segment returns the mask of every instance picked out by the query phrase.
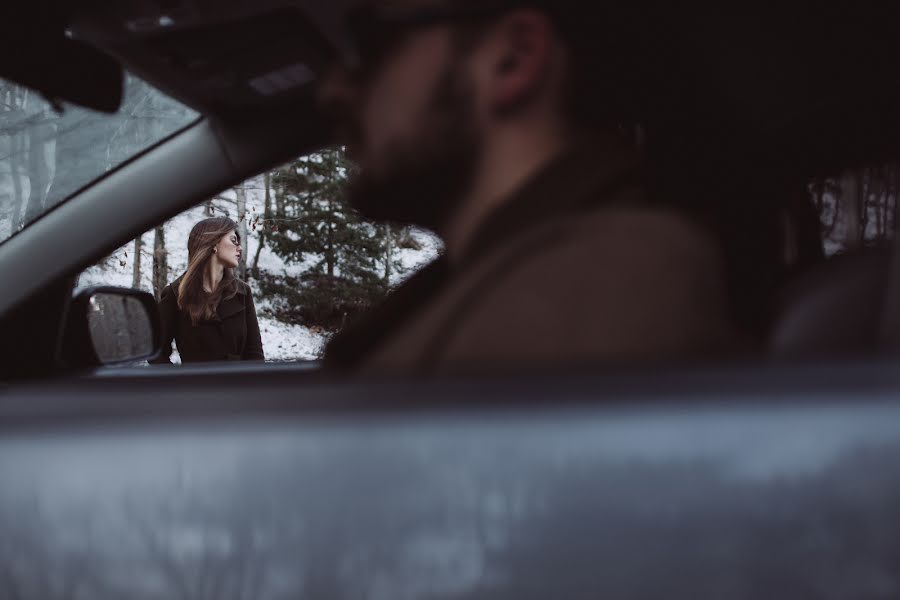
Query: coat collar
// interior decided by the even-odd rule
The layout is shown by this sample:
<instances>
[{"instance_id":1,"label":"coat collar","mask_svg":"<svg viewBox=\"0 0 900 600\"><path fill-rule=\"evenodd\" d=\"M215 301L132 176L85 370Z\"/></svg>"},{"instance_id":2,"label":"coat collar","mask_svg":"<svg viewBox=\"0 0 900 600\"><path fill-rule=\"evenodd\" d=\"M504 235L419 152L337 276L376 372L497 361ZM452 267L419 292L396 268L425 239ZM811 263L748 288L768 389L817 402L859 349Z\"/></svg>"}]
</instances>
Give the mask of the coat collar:
<instances>
[{"instance_id":1,"label":"coat collar","mask_svg":"<svg viewBox=\"0 0 900 600\"><path fill-rule=\"evenodd\" d=\"M621 142L598 148L595 144L580 142L563 152L535 174L503 205L491 214L477 230L462 257L459 265L467 265L525 229L553 217L575 211L588 209L607 200L610 192L632 183L638 183L640 173L636 153Z\"/></svg>"},{"instance_id":2,"label":"coat collar","mask_svg":"<svg viewBox=\"0 0 900 600\"><path fill-rule=\"evenodd\" d=\"M247 292L242 291L230 298L224 300L220 302L217 308L217 314L220 319L225 319L244 310L245 304L243 297Z\"/></svg>"},{"instance_id":3,"label":"coat collar","mask_svg":"<svg viewBox=\"0 0 900 600\"><path fill-rule=\"evenodd\" d=\"M216 310L217 315L212 321L220 321L243 310L246 302L244 298L249 292L249 286L241 280L236 280L237 292L233 297L223 299L219 304ZM177 296L179 286L184 276L184 274L173 281L170 285L174 294Z\"/></svg>"}]
</instances>

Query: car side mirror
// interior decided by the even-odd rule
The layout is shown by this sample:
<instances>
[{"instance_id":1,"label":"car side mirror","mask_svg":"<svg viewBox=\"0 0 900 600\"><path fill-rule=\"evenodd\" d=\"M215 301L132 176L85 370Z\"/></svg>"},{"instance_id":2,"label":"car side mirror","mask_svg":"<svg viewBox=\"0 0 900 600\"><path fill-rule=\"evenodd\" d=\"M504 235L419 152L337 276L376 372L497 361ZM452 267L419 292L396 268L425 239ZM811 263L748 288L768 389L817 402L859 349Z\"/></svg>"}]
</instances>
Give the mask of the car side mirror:
<instances>
[{"instance_id":1,"label":"car side mirror","mask_svg":"<svg viewBox=\"0 0 900 600\"><path fill-rule=\"evenodd\" d=\"M107 287L94 287L82 291L72 300L63 341L62 360L69 366L82 367L114 365L151 359L158 356L161 346L160 320L156 301L151 294L134 289Z\"/></svg>"}]
</instances>

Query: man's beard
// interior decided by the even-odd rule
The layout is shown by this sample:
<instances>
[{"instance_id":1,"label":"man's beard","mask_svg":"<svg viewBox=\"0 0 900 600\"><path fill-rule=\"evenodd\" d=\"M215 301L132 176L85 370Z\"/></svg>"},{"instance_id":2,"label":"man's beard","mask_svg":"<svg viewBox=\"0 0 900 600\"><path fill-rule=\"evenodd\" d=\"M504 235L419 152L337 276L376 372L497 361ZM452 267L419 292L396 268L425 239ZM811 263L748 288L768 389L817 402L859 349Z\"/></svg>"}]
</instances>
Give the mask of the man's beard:
<instances>
[{"instance_id":1,"label":"man's beard","mask_svg":"<svg viewBox=\"0 0 900 600\"><path fill-rule=\"evenodd\" d=\"M441 79L429 104L427 121L414 140L396 143L386 151L385 166L381 173L359 172L352 177L348 193L348 201L366 218L377 221L388 221L421 226L440 232L449 217L459 205L464 195L472 185L481 147L475 119L473 98L465 85L459 68L451 65Z\"/></svg>"}]
</instances>

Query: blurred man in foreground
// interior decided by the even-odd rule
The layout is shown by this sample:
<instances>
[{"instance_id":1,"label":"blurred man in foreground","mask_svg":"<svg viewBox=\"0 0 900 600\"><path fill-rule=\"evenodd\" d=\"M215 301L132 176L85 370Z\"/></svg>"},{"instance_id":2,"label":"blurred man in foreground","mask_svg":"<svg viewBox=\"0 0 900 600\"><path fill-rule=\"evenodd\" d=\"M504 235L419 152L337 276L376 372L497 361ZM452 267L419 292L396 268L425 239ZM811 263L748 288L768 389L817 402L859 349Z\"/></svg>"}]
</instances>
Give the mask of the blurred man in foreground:
<instances>
[{"instance_id":1,"label":"blurred man in foreground","mask_svg":"<svg viewBox=\"0 0 900 600\"><path fill-rule=\"evenodd\" d=\"M569 367L613 362L666 361L715 355L734 347L736 338L726 307L721 254L714 238L688 216L666 208L664 199L648 197L628 121L627 62L612 57L613 48L585 50L584 41L595 38L570 1L401 0L363 3L347 21L356 47L355 61L332 73L322 87L322 102L339 120L341 140L361 169L350 190L351 202L368 218L416 224L435 230L445 241L445 254L394 292L384 306L337 336L328 347L325 363L368 372L428 372Z\"/></svg>"}]
</instances>

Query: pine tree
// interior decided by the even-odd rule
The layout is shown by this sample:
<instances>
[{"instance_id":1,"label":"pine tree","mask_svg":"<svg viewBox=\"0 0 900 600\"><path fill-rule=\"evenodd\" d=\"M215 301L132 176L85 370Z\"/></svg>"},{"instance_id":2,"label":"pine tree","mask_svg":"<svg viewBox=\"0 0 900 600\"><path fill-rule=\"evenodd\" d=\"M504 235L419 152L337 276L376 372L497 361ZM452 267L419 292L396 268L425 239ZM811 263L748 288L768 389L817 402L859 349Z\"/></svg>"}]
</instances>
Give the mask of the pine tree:
<instances>
[{"instance_id":1,"label":"pine tree","mask_svg":"<svg viewBox=\"0 0 900 600\"><path fill-rule=\"evenodd\" d=\"M269 226L268 240L274 252L287 262L296 264L314 261L312 265L301 277L263 282L264 292L286 295L285 311L291 320L332 329L342 326L347 318L381 300L389 290L388 279L384 276L400 269L390 252L388 228L365 222L344 200L344 190L352 167L340 149L330 149L300 159L273 174L273 182L276 188L276 213Z\"/></svg>"}]
</instances>

